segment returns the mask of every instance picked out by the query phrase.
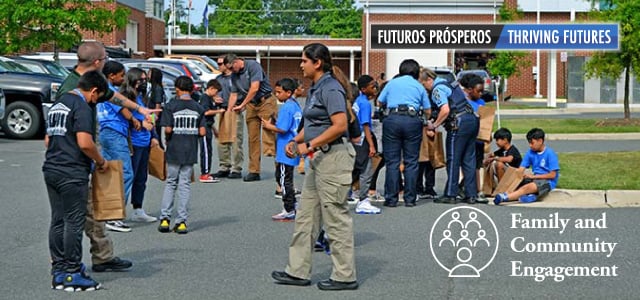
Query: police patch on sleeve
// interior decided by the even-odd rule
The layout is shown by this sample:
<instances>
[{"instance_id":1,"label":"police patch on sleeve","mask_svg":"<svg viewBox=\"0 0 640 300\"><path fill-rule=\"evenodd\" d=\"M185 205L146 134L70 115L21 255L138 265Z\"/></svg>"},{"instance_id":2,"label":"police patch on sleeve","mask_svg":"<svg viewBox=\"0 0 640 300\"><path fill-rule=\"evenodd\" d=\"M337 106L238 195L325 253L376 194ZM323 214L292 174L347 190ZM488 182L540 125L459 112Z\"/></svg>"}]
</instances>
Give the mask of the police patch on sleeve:
<instances>
[{"instance_id":1,"label":"police patch on sleeve","mask_svg":"<svg viewBox=\"0 0 640 300\"><path fill-rule=\"evenodd\" d=\"M433 97L436 103L440 103L440 94L439 89L434 89L433 93Z\"/></svg>"}]
</instances>

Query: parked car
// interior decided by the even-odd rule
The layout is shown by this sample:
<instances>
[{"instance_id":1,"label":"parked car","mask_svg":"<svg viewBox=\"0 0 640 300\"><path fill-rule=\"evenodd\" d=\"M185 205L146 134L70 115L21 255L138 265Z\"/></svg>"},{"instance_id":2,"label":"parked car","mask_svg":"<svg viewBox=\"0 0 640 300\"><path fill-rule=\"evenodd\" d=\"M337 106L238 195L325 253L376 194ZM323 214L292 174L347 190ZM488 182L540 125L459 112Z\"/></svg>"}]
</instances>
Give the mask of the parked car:
<instances>
[{"instance_id":1,"label":"parked car","mask_svg":"<svg viewBox=\"0 0 640 300\"><path fill-rule=\"evenodd\" d=\"M11 57L12 60L33 72L34 73L48 74L65 78L66 78L71 72L61 65L53 61L42 60L38 59L29 59L21 57Z\"/></svg>"},{"instance_id":2,"label":"parked car","mask_svg":"<svg viewBox=\"0 0 640 300\"><path fill-rule=\"evenodd\" d=\"M482 97L485 101L491 101L495 100L495 84L492 79L490 75L487 71L480 69L474 70L466 70L460 71L457 75L457 80L459 80L466 74L472 73L478 75L483 78L484 84L484 93Z\"/></svg>"},{"instance_id":3,"label":"parked car","mask_svg":"<svg viewBox=\"0 0 640 300\"><path fill-rule=\"evenodd\" d=\"M59 77L46 74L29 73L13 70L7 70L0 66L0 88L4 93L6 105L4 116L0 121L0 126L6 135L14 138L27 139L36 137L40 135L44 132L45 124L45 117L49 109L53 104L56 93L62 83L63 79Z\"/></svg>"},{"instance_id":4,"label":"parked car","mask_svg":"<svg viewBox=\"0 0 640 300\"><path fill-rule=\"evenodd\" d=\"M216 78L220 73L216 74L208 70L208 68L202 62L193 60L183 59L170 59L162 57L163 58L157 57L153 57L148 59L149 61L160 62L172 62L181 63L185 65L196 74L199 78L205 82Z\"/></svg>"},{"instance_id":5,"label":"parked car","mask_svg":"<svg viewBox=\"0 0 640 300\"><path fill-rule=\"evenodd\" d=\"M68 70L71 71L74 69L78 62L77 53L63 52L59 52L58 55L59 60L57 61ZM34 54L25 55L21 55L21 57L31 59L45 60L50 61L54 61L53 57L55 53L51 52L38 52Z\"/></svg>"},{"instance_id":6,"label":"parked car","mask_svg":"<svg viewBox=\"0 0 640 300\"><path fill-rule=\"evenodd\" d=\"M175 64L158 62L146 60L116 59L120 62L127 68L136 67L140 68L148 72L149 68L155 68L160 69L163 73L163 83L166 96L171 100L175 95L175 91L174 82L177 77L183 75L188 76L185 69L181 68L182 64ZM202 88L205 84L205 82L199 79L198 80L194 79L194 99L198 100L202 92Z\"/></svg>"},{"instance_id":7,"label":"parked car","mask_svg":"<svg viewBox=\"0 0 640 300\"><path fill-rule=\"evenodd\" d=\"M6 104L6 98L2 89L0 89L0 124L2 124L2 120L4 119Z\"/></svg>"},{"instance_id":8,"label":"parked car","mask_svg":"<svg viewBox=\"0 0 640 300\"><path fill-rule=\"evenodd\" d=\"M181 54L171 54L169 55L165 55L164 58L177 59L184 59L202 62L208 69L208 70L214 74L220 74L219 67L216 61L216 60L210 58L210 57L203 55Z\"/></svg>"}]
</instances>

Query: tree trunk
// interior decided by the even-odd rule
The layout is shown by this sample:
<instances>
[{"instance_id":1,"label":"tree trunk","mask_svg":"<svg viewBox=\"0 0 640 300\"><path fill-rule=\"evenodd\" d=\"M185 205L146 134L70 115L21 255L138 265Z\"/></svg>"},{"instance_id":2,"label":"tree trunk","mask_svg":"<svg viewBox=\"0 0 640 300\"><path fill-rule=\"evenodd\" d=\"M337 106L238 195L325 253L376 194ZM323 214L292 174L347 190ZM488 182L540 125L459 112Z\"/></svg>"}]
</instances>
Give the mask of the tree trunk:
<instances>
[{"instance_id":1,"label":"tree trunk","mask_svg":"<svg viewBox=\"0 0 640 300\"><path fill-rule=\"evenodd\" d=\"M625 69L625 82L623 106L624 106L624 118L625 120L629 120L631 116L630 115L629 93L630 77L630 71L631 67L629 63Z\"/></svg>"}]
</instances>

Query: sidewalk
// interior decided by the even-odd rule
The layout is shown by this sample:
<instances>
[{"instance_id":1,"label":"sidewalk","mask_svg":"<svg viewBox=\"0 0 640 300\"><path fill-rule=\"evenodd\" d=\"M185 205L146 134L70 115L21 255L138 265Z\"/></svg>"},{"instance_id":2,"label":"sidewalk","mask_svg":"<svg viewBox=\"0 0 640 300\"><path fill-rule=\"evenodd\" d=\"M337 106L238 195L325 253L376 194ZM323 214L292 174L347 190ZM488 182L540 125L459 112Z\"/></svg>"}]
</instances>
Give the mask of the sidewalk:
<instances>
[{"instance_id":1,"label":"sidewalk","mask_svg":"<svg viewBox=\"0 0 640 300\"><path fill-rule=\"evenodd\" d=\"M557 189L550 192L541 202L527 203L522 203L514 201L501 204L499 205L504 206L531 207L546 208L608 208L631 207L640 207L640 191L630 190L579 190Z\"/></svg>"}]
</instances>

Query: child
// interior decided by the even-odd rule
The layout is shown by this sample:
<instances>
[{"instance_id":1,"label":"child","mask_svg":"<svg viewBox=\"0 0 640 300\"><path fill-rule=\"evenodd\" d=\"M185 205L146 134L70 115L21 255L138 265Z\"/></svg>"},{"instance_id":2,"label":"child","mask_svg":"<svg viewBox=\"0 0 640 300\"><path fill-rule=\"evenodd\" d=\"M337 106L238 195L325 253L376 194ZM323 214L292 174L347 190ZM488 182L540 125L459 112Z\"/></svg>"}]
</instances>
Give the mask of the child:
<instances>
[{"instance_id":1,"label":"child","mask_svg":"<svg viewBox=\"0 0 640 300\"><path fill-rule=\"evenodd\" d=\"M372 108L369 102L369 98L375 97L377 89L375 79L368 75L362 75L358 80L357 89L360 91L354 102L352 108L360 123L360 129L363 136L359 144L355 144L356 156L354 168L352 174L352 178L359 181L359 190L358 201L355 211L358 214L378 214L382 211L379 208L372 206L368 197L368 189L371 179L373 173L371 159L376 153L376 149L370 125L371 125Z\"/></svg>"},{"instance_id":2,"label":"child","mask_svg":"<svg viewBox=\"0 0 640 300\"><path fill-rule=\"evenodd\" d=\"M291 221L295 220L296 211L295 210L295 191L293 183L293 168L299 165L300 157L293 158L287 157L285 149L287 144L297 135L297 130L302 118L302 111L296 100L292 97L293 93L296 89L296 83L291 79L285 78L278 81L275 86L275 95L278 100L283 103L278 113L278 120L274 125L270 120L262 119L262 125L265 130L276 132L276 166L275 177L277 182L282 189L282 197L284 208L280 213L272 216L272 220L277 221Z\"/></svg>"},{"instance_id":3,"label":"child","mask_svg":"<svg viewBox=\"0 0 640 300\"><path fill-rule=\"evenodd\" d=\"M512 134L507 128L500 128L493 135L495 142L499 149L490 154L488 158L484 160L483 165L486 167L490 167L494 170L494 174L496 174L498 183L501 180L508 167L518 168L522 162L522 158L520 152L515 146L511 144Z\"/></svg>"},{"instance_id":4,"label":"child","mask_svg":"<svg viewBox=\"0 0 640 300\"><path fill-rule=\"evenodd\" d=\"M300 157L291 158L286 155L285 149L290 140L296 137L302 116L302 110L299 104L293 97L293 93L297 88L296 82L289 78L284 78L276 82L275 94L279 101L283 103L278 112L278 119L274 125L271 120L262 119L262 127L267 130L276 132L276 182L282 189L282 201L284 208L281 212L272 216L271 220L287 222L295 220L296 216L296 211L295 207L296 201L295 189L293 187L293 168L297 166L300 162Z\"/></svg>"},{"instance_id":5,"label":"child","mask_svg":"<svg viewBox=\"0 0 640 300\"><path fill-rule=\"evenodd\" d=\"M494 203L497 205L503 202L514 200L519 200L526 203L533 202L547 194L556 187L559 176L560 167L557 155L551 148L545 146L544 142L545 134L543 130L538 128L533 128L526 135L530 149L526 154L520 166L521 170L531 167L534 175L525 174L524 179L516 190L510 194L502 193L495 196Z\"/></svg>"},{"instance_id":6,"label":"child","mask_svg":"<svg viewBox=\"0 0 640 300\"><path fill-rule=\"evenodd\" d=\"M299 79L295 79L297 86L293 96L296 99L298 99L305 96L305 90L303 81ZM306 158L302 159L300 159L300 162L297 168L299 174L304 175L305 173L305 162Z\"/></svg>"},{"instance_id":7,"label":"child","mask_svg":"<svg viewBox=\"0 0 640 300\"><path fill-rule=\"evenodd\" d=\"M161 220L158 228L159 232L170 232L170 220L173 207L174 192L178 189L178 203L177 216L173 230L180 235L188 233L186 222L188 215L187 208L191 195L190 183L193 172L193 166L198 160L198 137L206 135L204 115L204 110L191 96L194 84L192 78L181 76L175 80L176 96L176 101L169 102L164 109L161 124L165 129L167 144L166 148L167 174L166 185L161 206Z\"/></svg>"},{"instance_id":8,"label":"child","mask_svg":"<svg viewBox=\"0 0 640 300\"><path fill-rule=\"evenodd\" d=\"M98 71L88 71L80 77L77 88L71 92L63 94L54 104L48 112L47 127L45 138L46 154L42 169L51 207L51 220L49 230L49 248L51 259L52 288L70 291L84 291L100 289L101 285L85 273L86 268L82 263L82 233L85 226L87 201L89 190L89 175L93 165L102 173L109 167L106 159L99 152L94 142L93 115L91 108L107 89L106 78Z\"/></svg>"},{"instance_id":9,"label":"child","mask_svg":"<svg viewBox=\"0 0 640 300\"><path fill-rule=\"evenodd\" d=\"M213 146L212 146L214 118L216 114L223 113L224 109L220 108L218 102L222 102L222 99L218 96L218 92L222 89L221 85L217 80L213 79L207 82L205 92L200 99L200 103L204 110L206 135L200 138L200 159L201 175L199 179L200 182L213 183L221 182L218 178L210 174L211 166L211 158Z\"/></svg>"}]
</instances>

